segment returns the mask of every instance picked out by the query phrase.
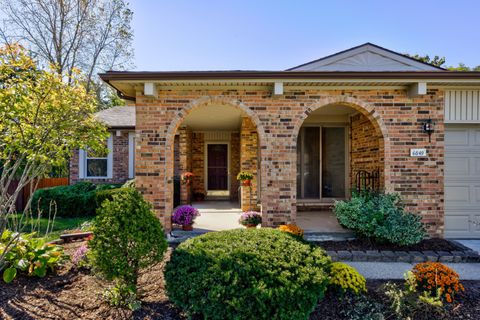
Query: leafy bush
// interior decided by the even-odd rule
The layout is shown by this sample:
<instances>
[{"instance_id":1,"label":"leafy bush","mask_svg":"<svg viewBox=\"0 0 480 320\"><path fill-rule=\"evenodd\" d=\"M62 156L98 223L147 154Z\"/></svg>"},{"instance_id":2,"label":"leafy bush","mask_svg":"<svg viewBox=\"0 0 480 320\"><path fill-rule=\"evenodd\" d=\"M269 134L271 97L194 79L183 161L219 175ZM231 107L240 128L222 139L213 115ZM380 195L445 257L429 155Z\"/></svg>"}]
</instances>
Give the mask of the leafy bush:
<instances>
[{"instance_id":1,"label":"leafy bush","mask_svg":"<svg viewBox=\"0 0 480 320\"><path fill-rule=\"evenodd\" d=\"M351 200L347 201L339 201L335 202L334 211L340 224L345 227L354 231L361 236L374 239L380 242L386 242L401 245L412 245L418 243L426 237L426 232L419 216L404 211L404 208L401 202L398 194L393 194L377 193L365 191L365 192L353 194Z\"/></svg>"},{"instance_id":2,"label":"leafy bush","mask_svg":"<svg viewBox=\"0 0 480 320\"><path fill-rule=\"evenodd\" d=\"M179 307L191 315L200 314L206 319L307 319L319 299L323 297L328 281L330 259L323 250L275 229L262 228L260 229L239 229L210 233L187 240L174 251L165 271L166 287L170 299Z\"/></svg>"},{"instance_id":3,"label":"leafy bush","mask_svg":"<svg viewBox=\"0 0 480 320\"><path fill-rule=\"evenodd\" d=\"M416 279L418 285L422 290L430 292L432 294L439 292L442 298L448 303L452 303L455 295L464 290L464 288L460 281L459 275L453 270L444 264L437 262L425 262L416 264L413 269L413 273Z\"/></svg>"},{"instance_id":4,"label":"leafy bush","mask_svg":"<svg viewBox=\"0 0 480 320\"><path fill-rule=\"evenodd\" d=\"M293 224L289 224L285 225L280 225L278 229L281 231L287 232L299 237L303 237L304 231L303 229Z\"/></svg>"},{"instance_id":5,"label":"leafy bush","mask_svg":"<svg viewBox=\"0 0 480 320\"><path fill-rule=\"evenodd\" d=\"M113 189L119 187L119 185L113 184L102 184L98 185L88 182L79 182L75 184L67 186L60 186L49 188L40 189L35 192L32 199L32 206L33 210L39 209L46 216L50 211L50 207L53 201L56 205L56 216L61 217L69 217L92 216L94 215L97 208L96 194L105 190Z\"/></svg>"},{"instance_id":6,"label":"leafy bush","mask_svg":"<svg viewBox=\"0 0 480 320\"><path fill-rule=\"evenodd\" d=\"M364 277L354 268L344 263L338 262L334 262L331 267L330 276L330 285L336 289L340 289L342 293L350 292L357 295L367 291L366 286L366 281Z\"/></svg>"},{"instance_id":7,"label":"leafy bush","mask_svg":"<svg viewBox=\"0 0 480 320\"><path fill-rule=\"evenodd\" d=\"M147 267L162 260L167 245L162 227L159 220L153 214L151 207L135 189L129 188L123 188L113 196L111 200L105 200L97 211L97 215L94 219L92 227L94 237L89 243L90 252L88 257L94 269L102 274L109 280L116 280L118 288L128 288L127 292L132 290L136 295L137 280L140 269Z\"/></svg>"},{"instance_id":8,"label":"leafy bush","mask_svg":"<svg viewBox=\"0 0 480 320\"><path fill-rule=\"evenodd\" d=\"M391 302L390 308L395 318L402 319L416 319L420 317L421 312L424 316L429 314L432 318L443 318L442 316L444 312L440 291L438 291L434 294L428 291L419 290L415 275L409 270L405 275L405 283L403 289L393 283L388 283L384 285L385 294ZM421 317L422 319L427 317Z\"/></svg>"},{"instance_id":9,"label":"leafy bush","mask_svg":"<svg viewBox=\"0 0 480 320\"><path fill-rule=\"evenodd\" d=\"M30 276L44 277L48 270L53 271L67 258L63 253L63 247L56 245L46 244L44 239L34 237L36 233L18 235L9 230L5 230L0 237L0 254L1 256L8 245L9 250L5 257L5 265L0 267L1 271L3 267L3 280L8 283L13 281L19 271L23 272Z\"/></svg>"},{"instance_id":10,"label":"leafy bush","mask_svg":"<svg viewBox=\"0 0 480 320\"><path fill-rule=\"evenodd\" d=\"M115 188L111 189L108 189L100 190L95 193L95 197L96 207L100 208L102 204L105 200L113 200L114 195L118 194L123 192L124 188Z\"/></svg>"}]
</instances>

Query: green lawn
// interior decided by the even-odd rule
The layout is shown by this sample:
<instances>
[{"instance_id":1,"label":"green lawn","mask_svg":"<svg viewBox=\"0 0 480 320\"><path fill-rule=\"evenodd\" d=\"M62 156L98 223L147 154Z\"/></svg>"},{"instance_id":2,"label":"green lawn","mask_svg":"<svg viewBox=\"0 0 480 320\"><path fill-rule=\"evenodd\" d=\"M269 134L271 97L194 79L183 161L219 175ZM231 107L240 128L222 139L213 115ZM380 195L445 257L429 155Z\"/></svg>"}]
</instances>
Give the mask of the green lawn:
<instances>
[{"instance_id":1,"label":"green lawn","mask_svg":"<svg viewBox=\"0 0 480 320\"><path fill-rule=\"evenodd\" d=\"M57 218L53 221L51 221L47 218L34 219L26 220L23 223L24 227L23 232L29 233L35 231L36 231L40 237L44 237L48 227L49 232L46 237L47 241L58 239L60 234L61 234L66 230L80 229L82 223L93 220L93 217L76 217L74 218ZM20 215L16 215L15 217L10 217L10 221L13 222L16 218L16 220L20 219Z\"/></svg>"}]
</instances>

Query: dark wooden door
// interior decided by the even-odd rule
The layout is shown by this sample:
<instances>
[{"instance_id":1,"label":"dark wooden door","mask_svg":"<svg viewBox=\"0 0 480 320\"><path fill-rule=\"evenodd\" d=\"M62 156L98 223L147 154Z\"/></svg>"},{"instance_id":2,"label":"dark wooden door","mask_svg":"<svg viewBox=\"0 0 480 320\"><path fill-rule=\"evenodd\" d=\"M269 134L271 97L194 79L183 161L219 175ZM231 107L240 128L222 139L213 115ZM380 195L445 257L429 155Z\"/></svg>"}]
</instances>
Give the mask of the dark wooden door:
<instances>
[{"instance_id":1,"label":"dark wooden door","mask_svg":"<svg viewBox=\"0 0 480 320\"><path fill-rule=\"evenodd\" d=\"M207 144L208 170L208 190L228 190L228 144Z\"/></svg>"}]
</instances>

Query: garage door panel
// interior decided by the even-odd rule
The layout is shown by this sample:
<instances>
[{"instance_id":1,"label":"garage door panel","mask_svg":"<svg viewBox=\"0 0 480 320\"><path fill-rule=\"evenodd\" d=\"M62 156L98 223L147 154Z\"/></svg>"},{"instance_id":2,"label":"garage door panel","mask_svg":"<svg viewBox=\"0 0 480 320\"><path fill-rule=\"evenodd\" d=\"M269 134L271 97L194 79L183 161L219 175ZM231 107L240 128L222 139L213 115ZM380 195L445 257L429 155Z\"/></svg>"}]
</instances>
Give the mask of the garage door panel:
<instances>
[{"instance_id":1,"label":"garage door panel","mask_svg":"<svg viewBox=\"0 0 480 320\"><path fill-rule=\"evenodd\" d=\"M470 202L470 194L469 187L467 186L445 186L445 201L447 201L451 203L457 202L461 203Z\"/></svg>"},{"instance_id":2,"label":"garage door panel","mask_svg":"<svg viewBox=\"0 0 480 320\"><path fill-rule=\"evenodd\" d=\"M475 129L477 130L473 130L474 141L473 145L478 146L480 146L480 129Z\"/></svg>"},{"instance_id":3,"label":"garage door panel","mask_svg":"<svg viewBox=\"0 0 480 320\"><path fill-rule=\"evenodd\" d=\"M466 215L458 214L459 215L446 216L445 219L445 228L450 231L459 232L459 231L464 232L470 232L469 223L470 216Z\"/></svg>"},{"instance_id":4,"label":"garage door panel","mask_svg":"<svg viewBox=\"0 0 480 320\"><path fill-rule=\"evenodd\" d=\"M469 160L468 158L462 157L446 157L445 160L445 176L449 175L453 176L458 175L468 176L470 171Z\"/></svg>"},{"instance_id":5,"label":"garage door panel","mask_svg":"<svg viewBox=\"0 0 480 320\"><path fill-rule=\"evenodd\" d=\"M452 146L456 147L467 146L469 145L469 132L462 129L450 129L446 135L445 138L445 145L448 146Z\"/></svg>"},{"instance_id":6,"label":"garage door panel","mask_svg":"<svg viewBox=\"0 0 480 320\"><path fill-rule=\"evenodd\" d=\"M480 238L480 225L473 223L476 221L480 222L480 126L476 125L466 125L450 127L447 124L445 136L445 237L472 238Z\"/></svg>"}]
</instances>

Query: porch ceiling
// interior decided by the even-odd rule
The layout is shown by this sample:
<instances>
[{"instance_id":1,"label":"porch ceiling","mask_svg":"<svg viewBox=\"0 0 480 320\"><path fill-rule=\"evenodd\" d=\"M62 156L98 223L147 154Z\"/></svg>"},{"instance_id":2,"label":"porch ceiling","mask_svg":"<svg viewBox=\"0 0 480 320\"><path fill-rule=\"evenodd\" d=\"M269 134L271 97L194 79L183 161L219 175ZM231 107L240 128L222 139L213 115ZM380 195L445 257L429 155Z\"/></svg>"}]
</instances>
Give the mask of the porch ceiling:
<instances>
[{"instance_id":1,"label":"porch ceiling","mask_svg":"<svg viewBox=\"0 0 480 320\"><path fill-rule=\"evenodd\" d=\"M241 111L230 106L216 105L210 105L198 108L194 110L186 116L181 126L187 126L193 130L198 131L234 131L240 129L242 113Z\"/></svg>"}]
</instances>

